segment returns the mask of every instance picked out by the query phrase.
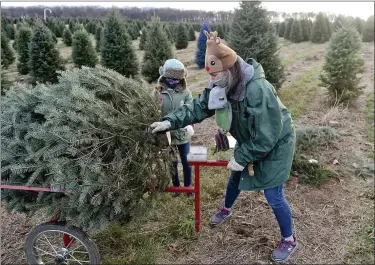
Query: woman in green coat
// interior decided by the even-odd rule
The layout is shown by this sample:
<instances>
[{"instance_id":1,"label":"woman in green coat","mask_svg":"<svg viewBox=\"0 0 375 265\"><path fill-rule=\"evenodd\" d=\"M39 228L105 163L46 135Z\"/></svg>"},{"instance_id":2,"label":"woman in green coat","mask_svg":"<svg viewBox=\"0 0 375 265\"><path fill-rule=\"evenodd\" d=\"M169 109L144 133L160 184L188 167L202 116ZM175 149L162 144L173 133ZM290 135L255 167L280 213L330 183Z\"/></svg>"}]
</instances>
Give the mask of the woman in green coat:
<instances>
[{"instance_id":1,"label":"woman in green coat","mask_svg":"<svg viewBox=\"0 0 375 265\"><path fill-rule=\"evenodd\" d=\"M280 100L271 84L266 80L262 66L252 58L246 62L227 46L221 43L216 32L212 33L205 32L207 37L206 60L206 70L210 76L210 85L189 105L184 105L163 117L162 122L156 122L151 125L154 133L167 130L181 128L193 123L198 123L214 115L218 126L230 132L237 141L233 156L228 165L232 173L228 182L224 204L222 208L211 218L211 225L216 226L222 223L232 215L232 207L241 190L264 190L265 197L272 208L279 225L282 238L278 246L272 253L272 259L278 262L286 261L297 248L297 241L292 230L292 216L290 207L284 196L284 185L289 177L294 153L295 141L295 134L294 125L290 113ZM254 175L249 176L248 164L253 165Z\"/></svg>"},{"instance_id":2,"label":"woman in green coat","mask_svg":"<svg viewBox=\"0 0 375 265\"><path fill-rule=\"evenodd\" d=\"M187 71L183 64L179 61L175 59L170 59L165 61L164 65L159 68L159 73L160 75L156 89L153 93L154 97L158 96L161 107L162 114L165 115L174 111L179 107L187 104L191 104L193 99L191 91L186 88L186 77ZM187 155L190 150L190 141L194 131L192 125L187 125L186 127L173 130L171 130L171 144L177 147L181 159L181 163L183 168L184 184L185 187L190 187L192 182L192 170L187 161ZM178 164L177 160L173 163L175 172L172 180L173 186L178 187L180 186L180 182L178 174ZM174 196L179 196L181 193L175 193ZM192 196L192 193L188 193L188 196Z\"/></svg>"}]
</instances>

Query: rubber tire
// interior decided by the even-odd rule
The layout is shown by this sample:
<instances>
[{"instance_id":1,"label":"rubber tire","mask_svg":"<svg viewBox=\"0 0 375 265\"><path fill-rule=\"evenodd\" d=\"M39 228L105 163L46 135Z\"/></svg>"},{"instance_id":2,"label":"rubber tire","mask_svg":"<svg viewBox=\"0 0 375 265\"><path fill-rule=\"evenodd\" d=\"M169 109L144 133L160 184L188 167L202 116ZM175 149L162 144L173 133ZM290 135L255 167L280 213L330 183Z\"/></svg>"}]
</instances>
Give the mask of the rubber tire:
<instances>
[{"instance_id":1,"label":"rubber tire","mask_svg":"<svg viewBox=\"0 0 375 265\"><path fill-rule=\"evenodd\" d=\"M89 254L90 264L100 264L100 256L99 251L95 243L81 230L75 227L69 227L63 223L58 223L54 224L50 222L46 222L39 225L34 228L29 234L26 239L25 246L25 251L26 257L30 265L31 264L39 264L38 261L33 254L33 243L37 236L42 232L49 230L57 230L63 232L68 233L72 235L81 241L87 249Z\"/></svg>"}]
</instances>

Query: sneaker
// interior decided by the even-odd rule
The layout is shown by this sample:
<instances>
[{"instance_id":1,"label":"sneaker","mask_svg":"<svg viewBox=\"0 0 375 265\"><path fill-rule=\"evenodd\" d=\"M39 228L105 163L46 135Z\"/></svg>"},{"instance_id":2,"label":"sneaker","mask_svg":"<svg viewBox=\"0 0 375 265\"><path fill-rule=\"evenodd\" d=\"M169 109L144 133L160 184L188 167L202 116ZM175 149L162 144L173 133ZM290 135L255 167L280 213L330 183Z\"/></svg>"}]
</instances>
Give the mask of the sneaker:
<instances>
[{"instance_id":1,"label":"sneaker","mask_svg":"<svg viewBox=\"0 0 375 265\"><path fill-rule=\"evenodd\" d=\"M195 194L193 193L187 193L187 197L191 198L195 198Z\"/></svg>"},{"instance_id":2,"label":"sneaker","mask_svg":"<svg viewBox=\"0 0 375 265\"><path fill-rule=\"evenodd\" d=\"M232 216L232 210L227 210L223 208L221 208L216 214L211 217L210 221L210 225L213 227L215 227L219 225L225 221L228 218Z\"/></svg>"},{"instance_id":3,"label":"sneaker","mask_svg":"<svg viewBox=\"0 0 375 265\"><path fill-rule=\"evenodd\" d=\"M283 262L289 259L292 254L296 251L298 244L296 239L293 235L294 239L294 242L287 241L284 239L281 240L278 245L276 249L273 251L271 256L272 260L276 261L277 262Z\"/></svg>"}]
</instances>

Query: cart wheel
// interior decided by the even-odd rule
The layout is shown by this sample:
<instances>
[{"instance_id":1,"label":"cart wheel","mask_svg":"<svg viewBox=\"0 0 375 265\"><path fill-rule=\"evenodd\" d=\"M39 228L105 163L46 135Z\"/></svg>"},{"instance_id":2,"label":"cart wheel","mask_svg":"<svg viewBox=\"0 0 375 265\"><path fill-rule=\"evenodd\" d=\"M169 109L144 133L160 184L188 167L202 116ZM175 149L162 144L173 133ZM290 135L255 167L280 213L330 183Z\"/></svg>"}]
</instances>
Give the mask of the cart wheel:
<instances>
[{"instance_id":1,"label":"cart wheel","mask_svg":"<svg viewBox=\"0 0 375 265\"><path fill-rule=\"evenodd\" d=\"M30 232L26 240L25 247L26 256L29 264L63 264L67 265L74 264L100 264L100 256L97 247L82 230L74 227L69 227L62 223L53 224L48 222L39 225Z\"/></svg>"}]
</instances>

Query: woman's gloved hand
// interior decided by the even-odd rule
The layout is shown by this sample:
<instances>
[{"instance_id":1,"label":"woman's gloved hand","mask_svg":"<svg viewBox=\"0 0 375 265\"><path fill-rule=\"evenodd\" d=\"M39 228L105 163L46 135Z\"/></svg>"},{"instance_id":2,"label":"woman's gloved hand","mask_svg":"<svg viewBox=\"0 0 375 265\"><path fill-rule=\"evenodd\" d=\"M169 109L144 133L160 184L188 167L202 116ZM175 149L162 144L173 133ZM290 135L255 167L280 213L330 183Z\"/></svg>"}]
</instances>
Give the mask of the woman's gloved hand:
<instances>
[{"instance_id":1,"label":"woman's gloved hand","mask_svg":"<svg viewBox=\"0 0 375 265\"><path fill-rule=\"evenodd\" d=\"M154 133L160 132L167 131L171 128L171 123L168 121L164 121L160 122L155 122L149 126L152 130L153 128L152 133Z\"/></svg>"},{"instance_id":2,"label":"woman's gloved hand","mask_svg":"<svg viewBox=\"0 0 375 265\"><path fill-rule=\"evenodd\" d=\"M234 157L233 156L230 160L230 161L227 166L227 168L232 170L233 171L243 171L244 169L244 167L239 164L235 161Z\"/></svg>"}]
</instances>

